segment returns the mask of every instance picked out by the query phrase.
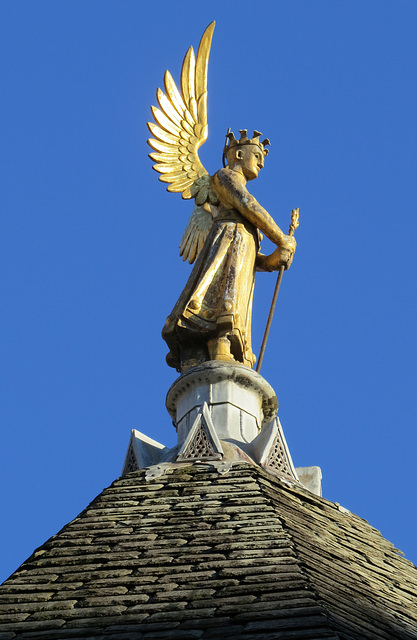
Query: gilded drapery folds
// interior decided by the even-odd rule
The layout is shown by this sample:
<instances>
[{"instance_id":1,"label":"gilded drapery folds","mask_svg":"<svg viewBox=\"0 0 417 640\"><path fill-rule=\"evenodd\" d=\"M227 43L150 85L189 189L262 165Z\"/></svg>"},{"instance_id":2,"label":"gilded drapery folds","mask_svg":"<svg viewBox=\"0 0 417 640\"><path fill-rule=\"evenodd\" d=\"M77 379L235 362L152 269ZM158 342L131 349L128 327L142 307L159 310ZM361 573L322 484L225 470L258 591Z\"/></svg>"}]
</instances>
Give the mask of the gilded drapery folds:
<instances>
[{"instance_id":1,"label":"gilded drapery folds","mask_svg":"<svg viewBox=\"0 0 417 640\"><path fill-rule=\"evenodd\" d=\"M251 320L256 256L258 248L257 231L250 223L241 218L237 212L233 212L228 219L215 221L197 260L184 290L166 322L162 334L171 350L167 358L167 363L180 370L183 365L193 366L203 360L216 359L223 343L223 355L252 367L255 361L251 346ZM230 341L229 350L226 343L218 342L221 337Z\"/></svg>"}]
</instances>

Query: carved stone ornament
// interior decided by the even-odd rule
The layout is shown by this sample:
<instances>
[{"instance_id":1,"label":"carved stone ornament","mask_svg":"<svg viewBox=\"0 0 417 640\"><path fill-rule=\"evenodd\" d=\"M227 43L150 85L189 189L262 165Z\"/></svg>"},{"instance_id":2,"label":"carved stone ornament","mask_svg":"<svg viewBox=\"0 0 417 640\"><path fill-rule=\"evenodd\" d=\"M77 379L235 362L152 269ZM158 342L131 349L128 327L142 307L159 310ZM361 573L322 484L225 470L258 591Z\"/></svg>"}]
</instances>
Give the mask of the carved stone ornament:
<instances>
[{"instance_id":1,"label":"carved stone ornament","mask_svg":"<svg viewBox=\"0 0 417 640\"><path fill-rule=\"evenodd\" d=\"M223 450L219 439L214 428L207 404L205 402L202 409L198 414L190 431L181 448L177 458L177 462L185 461L204 460L220 460L223 456Z\"/></svg>"},{"instance_id":2,"label":"carved stone ornament","mask_svg":"<svg viewBox=\"0 0 417 640\"><path fill-rule=\"evenodd\" d=\"M137 430L133 429L131 435L122 471L122 476L130 472L142 469L158 463L161 459L169 450L168 448Z\"/></svg>"},{"instance_id":3,"label":"carved stone ornament","mask_svg":"<svg viewBox=\"0 0 417 640\"><path fill-rule=\"evenodd\" d=\"M286 440L279 419L276 417L264 428L256 439L252 441L248 450L253 459L259 464L276 472L280 475L286 476L298 482L299 480L297 473L293 464Z\"/></svg>"},{"instance_id":4,"label":"carved stone ornament","mask_svg":"<svg viewBox=\"0 0 417 640\"><path fill-rule=\"evenodd\" d=\"M274 439L269 450L264 457L264 466L271 468L279 472L298 479L288 448L281 425L277 418L274 422L274 427L276 427L276 431Z\"/></svg>"},{"instance_id":5,"label":"carved stone ornament","mask_svg":"<svg viewBox=\"0 0 417 640\"><path fill-rule=\"evenodd\" d=\"M122 475L123 476L131 472L139 470L138 462L135 454L133 444L130 440L127 451L125 461L123 466Z\"/></svg>"}]
</instances>

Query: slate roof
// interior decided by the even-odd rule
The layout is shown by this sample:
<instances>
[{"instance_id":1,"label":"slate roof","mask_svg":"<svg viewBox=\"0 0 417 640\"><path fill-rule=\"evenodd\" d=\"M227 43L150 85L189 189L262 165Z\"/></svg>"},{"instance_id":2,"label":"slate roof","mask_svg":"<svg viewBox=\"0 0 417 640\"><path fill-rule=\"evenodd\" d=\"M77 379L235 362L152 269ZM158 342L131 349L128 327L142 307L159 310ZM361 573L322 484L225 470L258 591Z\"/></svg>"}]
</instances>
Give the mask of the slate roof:
<instances>
[{"instance_id":1,"label":"slate roof","mask_svg":"<svg viewBox=\"0 0 417 640\"><path fill-rule=\"evenodd\" d=\"M247 462L234 462L226 473L220 473L215 464L178 465L157 479L146 480L146 470L128 474L103 491L79 516L37 550L0 588L0 640L86 638L93 640L179 639L278 640L330 639L335 640L409 640L417 638L417 569L364 520L290 482Z\"/></svg>"}]
</instances>

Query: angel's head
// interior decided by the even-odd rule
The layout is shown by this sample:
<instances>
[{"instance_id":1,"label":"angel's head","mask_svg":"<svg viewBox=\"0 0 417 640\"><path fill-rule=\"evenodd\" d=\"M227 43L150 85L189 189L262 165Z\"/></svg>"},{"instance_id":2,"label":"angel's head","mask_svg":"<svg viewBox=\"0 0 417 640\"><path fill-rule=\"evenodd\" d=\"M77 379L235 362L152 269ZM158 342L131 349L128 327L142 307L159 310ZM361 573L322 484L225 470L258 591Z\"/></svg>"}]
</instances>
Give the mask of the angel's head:
<instances>
[{"instance_id":1,"label":"angel's head","mask_svg":"<svg viewBox=\"0 0 417 640\"><path fill-rule=\"evenodd\" d=\"M254 130L253 139L247 139L247 130L240 130L240 140L236 140L234 134L229 130L226 136L227 141L223 151L223 165L227 160L227 165L232 169L240 169L248 181L255 179L264 165L264 159L269 150L263 147L270 144L267 138L261 143L258 138L263 134Z\"/></svg>"},{"instance_id":2,"label":"angel's head","mask_svg":"<svg viewBox=\"0 0 417 640\"><path fill-rule=\"evenodd\" d=\"M228 152L226 157L228 166L232 169L238 170L240 169L247 181L255 179L264 165L264 156L257 145L245 145L244 147L232 149Z\"/></svg>"}]
</instances>

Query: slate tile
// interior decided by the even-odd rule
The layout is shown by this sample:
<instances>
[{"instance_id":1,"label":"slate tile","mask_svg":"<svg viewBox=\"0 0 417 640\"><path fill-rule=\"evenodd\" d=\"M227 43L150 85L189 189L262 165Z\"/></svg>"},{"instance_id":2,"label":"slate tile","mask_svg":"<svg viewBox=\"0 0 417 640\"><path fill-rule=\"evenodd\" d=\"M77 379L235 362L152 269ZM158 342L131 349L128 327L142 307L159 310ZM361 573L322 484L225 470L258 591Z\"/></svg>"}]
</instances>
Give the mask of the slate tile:
<instances>
[{"instance_id":1,"label":"slate tile","mask_svg":"<svg viewBox=\"0 0 417 640\"><path fill-rule=\"evenodd\" d=\"M327 624L330 619L343 640L417 640L416 571L378 532L359 517L343 514L336 506L298 486L285 484L277 476L246 463L237 463L223 477L209 465L201 464L177 468L156 481L146 483L144 472L135 472L115 481L85 511L33 554L0 589L1 604L28 605L28 618L16 622L18 635L38 633L54 640L73 638L132 640L137 638L178 637L187 631L204 640L227 635L227 640L296 640L337 637ZM51 600L57 608L39 610L39 606ZM0 622L12 615L0 607ZM15 636L14 631L5 628L1 633ZM49 619L33 620L46 614ZM24 615L21 607L15 615Z\"/></svg>"}]
</instances>

